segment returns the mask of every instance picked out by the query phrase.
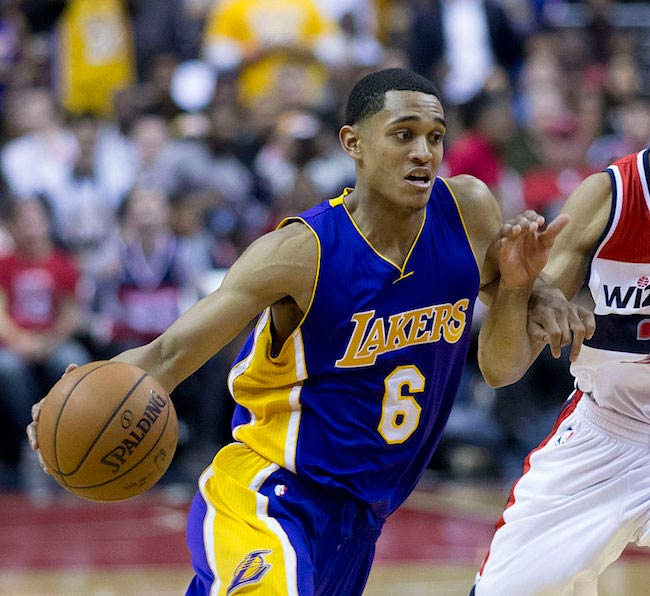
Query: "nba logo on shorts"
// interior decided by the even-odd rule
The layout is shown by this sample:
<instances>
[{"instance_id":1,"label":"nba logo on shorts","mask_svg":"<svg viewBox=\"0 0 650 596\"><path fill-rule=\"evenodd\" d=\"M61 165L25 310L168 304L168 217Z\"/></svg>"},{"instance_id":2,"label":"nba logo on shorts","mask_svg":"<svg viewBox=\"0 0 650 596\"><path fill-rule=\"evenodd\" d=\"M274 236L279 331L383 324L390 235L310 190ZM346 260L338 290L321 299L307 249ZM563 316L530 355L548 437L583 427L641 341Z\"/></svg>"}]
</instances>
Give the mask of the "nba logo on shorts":
<instances>
[{"instance_id":1,"label":"nba logo on shorts","mask_svg":"<svg viewBox=\"0 0 650 596\"><path fill-rule=\"evenodd\" d=\"M559 446L566 444L571 438L574 435L574 431L572 427L568 427L556 441L556 445Z\"/></svg>"}]
</instances>

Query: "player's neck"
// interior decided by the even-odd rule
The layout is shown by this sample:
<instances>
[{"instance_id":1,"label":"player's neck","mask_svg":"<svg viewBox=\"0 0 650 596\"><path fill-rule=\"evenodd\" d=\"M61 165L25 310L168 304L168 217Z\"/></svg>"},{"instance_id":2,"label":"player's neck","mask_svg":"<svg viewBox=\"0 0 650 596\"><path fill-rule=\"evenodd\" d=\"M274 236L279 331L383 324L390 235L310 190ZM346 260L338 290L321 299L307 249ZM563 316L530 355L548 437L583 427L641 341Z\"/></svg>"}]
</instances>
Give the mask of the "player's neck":
<instances>
[{"instance_id":1,"label":"player's neck","mask_svg":"<svg viewBox=\"0 0 650 596\"><path fill-rule=\"evenodd\" d=\"M421 228L425 214L425 208L419 209L412 209L379 200L375 197L368 199L356 190L345 198L345 202L352 217L362 234L380 254L401 266L406 258Z\"/></svg>"}]
</instances>

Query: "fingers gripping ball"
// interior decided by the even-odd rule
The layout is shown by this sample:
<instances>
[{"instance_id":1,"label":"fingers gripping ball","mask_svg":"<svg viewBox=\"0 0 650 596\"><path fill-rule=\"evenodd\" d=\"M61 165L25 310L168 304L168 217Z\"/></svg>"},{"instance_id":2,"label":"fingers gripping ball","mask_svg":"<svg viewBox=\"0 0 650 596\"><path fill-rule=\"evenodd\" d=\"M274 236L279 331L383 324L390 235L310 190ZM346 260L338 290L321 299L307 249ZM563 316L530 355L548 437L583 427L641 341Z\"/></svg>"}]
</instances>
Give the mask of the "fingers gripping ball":
<instances>
[{"instance_id":1,"label":"fingers gripping ball","mask_svg":"<svg viewBox=\"0 0 650 596\"><path fill-rule=\"evenodd\" d=\"M155 484L169 467L177 445L178 427L175 410L167 392L155 379L138 367L121 362L101 361L81 366L66 374L52 387L42 404L38 422L37 435L41 455L52 475L61 486L80 497L97 501L120 501L142 493Z\"/></svg>"}]
</instances>

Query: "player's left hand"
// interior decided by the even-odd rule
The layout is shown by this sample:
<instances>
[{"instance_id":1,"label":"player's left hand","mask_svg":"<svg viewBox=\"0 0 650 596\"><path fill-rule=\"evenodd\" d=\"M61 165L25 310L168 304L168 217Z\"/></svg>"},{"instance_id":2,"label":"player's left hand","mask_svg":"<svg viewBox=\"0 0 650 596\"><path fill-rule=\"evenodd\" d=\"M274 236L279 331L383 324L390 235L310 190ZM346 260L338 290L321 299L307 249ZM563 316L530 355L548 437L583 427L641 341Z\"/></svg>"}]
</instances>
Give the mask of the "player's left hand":
<instances>
[{"instance_id":1,"label":"player's left hand","mask_svg":"<svg viewBox=\"0 0 650 596\"><path fill-rule=\"evenodd\" d=\"M568 301L561 291L543 283L537 283L529 301L527 330L530 337L539 342L549 344L552 355L558 359L561 355L561 348L566 345L571 344L570 361L574 362L577 358L584 339L590 339L595 331L595 318L593 312L575 303Z\"/></svg>"},{"instance_id":2,"label":"player's left hand","mask_svg":"<svg viewBox=\"0 0 650 596\"><path fill-rule=\"evenodd\" d=\"M38 421L42 404L45 398L43 398L33 405L31 411L32 417L32 421L26 428L26 432L31 449L37 452L39 463L43 471L49 475L49 471L41 455L39 448L37 431L38 425ZM63 376L78 367L76 363L71 363L66 368L62 376Z\"/></svg>"},{"instance_id":3,"label":"player's left hand","mask_svg":"<svg viewBox=\"0 0 650 596\"><path fill-rule=\"evenodd\" d=\"M556 218L543 229L545 218L530 209L501 225L500 236L497 242L497 251L502 285L510 289L530 288L548 261L549 253L555 239L568 223L569 219L568 215L560 215Z\"/></svg>"}]
</instances>

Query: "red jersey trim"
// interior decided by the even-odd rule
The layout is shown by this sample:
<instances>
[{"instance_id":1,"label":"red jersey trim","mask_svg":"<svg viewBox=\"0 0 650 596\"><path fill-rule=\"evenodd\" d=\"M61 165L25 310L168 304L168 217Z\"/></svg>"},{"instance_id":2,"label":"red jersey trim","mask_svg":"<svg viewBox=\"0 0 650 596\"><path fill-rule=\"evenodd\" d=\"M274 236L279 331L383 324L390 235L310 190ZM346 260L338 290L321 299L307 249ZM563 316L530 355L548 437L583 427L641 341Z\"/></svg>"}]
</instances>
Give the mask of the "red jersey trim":
<instances>
[{"instance_id":1,"label":"red jersey trim","mask_svg":"<svg viewBox=\"0 0 650 596\"><path fill-rule=\"evenodd\" d=\"M650 263L650 193L648 181L649 172L648 159L649 150L647 149L617 161L607 169L613 174L612 188L613 200L616 204L616 210L609 232L593 258L598 258L630 263ZM630 238L635 239L631 243Z\"/></svg>"}]
</instances>

